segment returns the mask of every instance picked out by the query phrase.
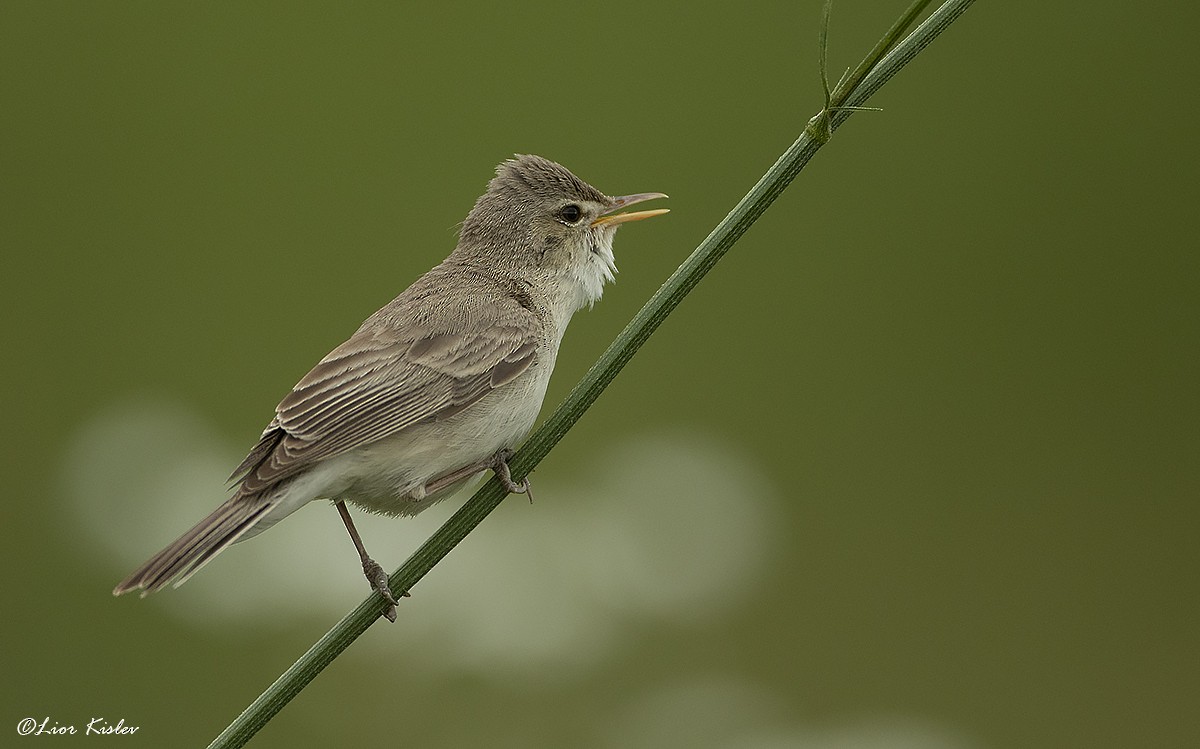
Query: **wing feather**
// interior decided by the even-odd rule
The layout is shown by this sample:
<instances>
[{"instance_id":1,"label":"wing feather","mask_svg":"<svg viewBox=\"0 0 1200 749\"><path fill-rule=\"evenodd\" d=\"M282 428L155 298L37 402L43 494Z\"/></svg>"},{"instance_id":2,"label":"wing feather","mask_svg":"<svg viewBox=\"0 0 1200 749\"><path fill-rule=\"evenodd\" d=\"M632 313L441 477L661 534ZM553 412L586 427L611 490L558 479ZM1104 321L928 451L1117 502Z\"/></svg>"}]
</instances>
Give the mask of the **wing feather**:
<instances>
[{"instance_id":1,"label":"wing feather","mask_svg":"<svg viewBox=\"0 0 1200 749\"><path fill-rule=\"evenodd\" d=\"M474 314L470 330L437 331L425 315L421 327L400 325L387 307L371 318L351 338L331 352L306 375L281 402L261 439L234 473L234 478L242 477L241 493L253 493L298 473L312 464L392 435L422 421L446 418L471 406L490 391L512 382L533 363L540 338L539 318L514 302L488 314Z\"/></svg>"}]
</instances>

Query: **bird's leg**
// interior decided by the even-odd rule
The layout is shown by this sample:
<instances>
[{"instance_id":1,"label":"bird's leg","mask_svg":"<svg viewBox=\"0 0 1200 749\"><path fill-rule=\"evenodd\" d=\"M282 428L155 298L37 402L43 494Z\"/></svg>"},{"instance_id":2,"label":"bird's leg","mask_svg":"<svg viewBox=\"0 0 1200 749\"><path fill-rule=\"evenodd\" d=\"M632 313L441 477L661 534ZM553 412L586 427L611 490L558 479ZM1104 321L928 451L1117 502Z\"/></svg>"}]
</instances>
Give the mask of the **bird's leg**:
<instances>
[{"instance_id":1,"label":"bird's leg","mask_svg":"<svg viewBox=\"0 0 1200 749\"><path fill-rule=\"evenodd\" d=\"M365 547L344 503L339 500L334 503L337 508L359 554L364 574L373 588L382 595L389 604L383 615L391 622L395 622L397 617L397 602L390 589L387 575L383 568L367 554ZM409 596L406 591L403 596Z\"/></svg>"},{"instance_id":2,"label":"bird's leg","mask_svg":"<svg viewBox=\"0 0 1200 749\"><path fill-rule=\"evenodd\" d=\"M514 455L512 449L504 448L492 456L482 461L456 470L433 479L424 486L424 496L430 495L456 483L485 469L492 469L504 488L510 493L524 493L532 499L528 477L519 484L512 480L511 473L506 461Z\"/></svg>"}]
</instances>

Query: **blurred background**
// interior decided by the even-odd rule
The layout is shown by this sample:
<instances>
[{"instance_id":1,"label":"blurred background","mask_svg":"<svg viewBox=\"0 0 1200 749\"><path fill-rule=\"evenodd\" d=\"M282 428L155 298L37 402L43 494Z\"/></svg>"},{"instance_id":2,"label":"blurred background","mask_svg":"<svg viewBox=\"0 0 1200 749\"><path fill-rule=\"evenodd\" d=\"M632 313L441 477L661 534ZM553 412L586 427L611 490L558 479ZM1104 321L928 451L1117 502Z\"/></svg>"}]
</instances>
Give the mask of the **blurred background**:
<instances>
[{"instance_id":1,"label":"blurred background","mask_svg":"<svg viewBox=\"0 0 1200 749\"><path fill-rule=\"evenodd\" d=\"M1200 742L1200 648L1197 637L1200 272L1196 243L1195 7L1179 3L1058 5L1027 1L978 3L873 100L884 112L855 114L786 193L679 308L534 475L537 503L511 497L413 591L396 624L378 623L261 732L252 746L905 747L1197 746ZM559 161L606 192L667 191L671 215L620 232L618 283L571 324L547 401L547 415L642 304L798 134L820 105L816 67L819 3L611 2L602 3L294 5L6 2L0 32L0 217L3 368L3 724L8 738L23 717L82 727L94 717L141 727L128 745L203 746L368 591L335 511L314 504L255 541L231 549L185 586L142 601L108 594L120 577L224 499L224 478L255 440L279 398L325 353L454 246L456 227L503 158L531 151ZM829 51L834 76L860 59L906 3L837 2ZM392 570L461 502L452 501L414 521L360 520L369 550Z\"/></svg>"}]
</instances>

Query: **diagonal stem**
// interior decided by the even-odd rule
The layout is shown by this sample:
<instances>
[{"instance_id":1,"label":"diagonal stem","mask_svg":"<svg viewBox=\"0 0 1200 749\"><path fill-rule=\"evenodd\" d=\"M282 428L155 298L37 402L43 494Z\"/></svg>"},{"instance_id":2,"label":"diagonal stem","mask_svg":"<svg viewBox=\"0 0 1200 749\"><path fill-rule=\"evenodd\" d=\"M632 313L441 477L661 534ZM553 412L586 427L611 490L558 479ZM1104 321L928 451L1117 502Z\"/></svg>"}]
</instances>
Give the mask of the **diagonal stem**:
<instances>
[{"instance_id":1,"label":"diagonal stem","mask_svg":"<svg viewBox=\"0 0 1200 749\"><path fill-rule=\"evenodd\" d=\"M554 412L509 462L513 477L522 478L547 455L671 312L790 183L837 127L874 93L972 4L974 0L947 0L903 41L898 41L928 0L917 0L885 35L855 72L833 90L825 108L812 122L822 119L828 124L824 132L810 125L649 300ZM210 745L209 749L241 747L379 617L382 603L374 594L339 621L252 703ZM499 481L492 477L388 579L393 591L408 591L507 496Z\"/></svg>"}]
</instances>

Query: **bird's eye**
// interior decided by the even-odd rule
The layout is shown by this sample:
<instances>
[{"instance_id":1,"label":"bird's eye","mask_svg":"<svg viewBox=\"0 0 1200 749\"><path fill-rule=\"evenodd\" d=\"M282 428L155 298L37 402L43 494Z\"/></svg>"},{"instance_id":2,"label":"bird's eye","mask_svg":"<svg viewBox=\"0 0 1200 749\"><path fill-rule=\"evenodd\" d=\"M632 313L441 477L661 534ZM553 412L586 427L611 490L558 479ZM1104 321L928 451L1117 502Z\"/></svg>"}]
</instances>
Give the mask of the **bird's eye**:
<instances>
[{"instance_id":1,"label":"bird's eye","mask_svg":"<svg viewBox=\"0 0 1200 749\"><path fill-rule=\"evenodd\" d=\"M582 210L579 205L572 204L568 204L561 209L559 215L562 221L568 224L574 224L578 222L582 216Z\"/></svg>"}]
</instances>

